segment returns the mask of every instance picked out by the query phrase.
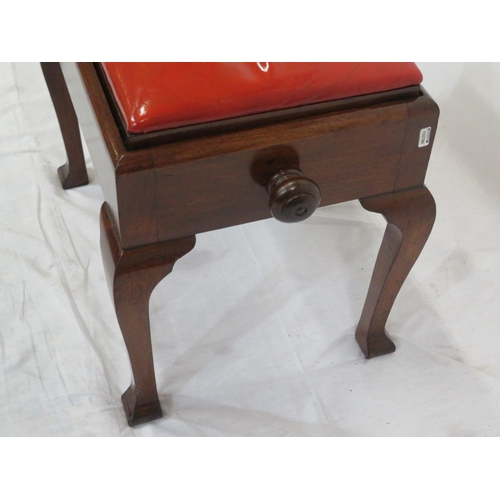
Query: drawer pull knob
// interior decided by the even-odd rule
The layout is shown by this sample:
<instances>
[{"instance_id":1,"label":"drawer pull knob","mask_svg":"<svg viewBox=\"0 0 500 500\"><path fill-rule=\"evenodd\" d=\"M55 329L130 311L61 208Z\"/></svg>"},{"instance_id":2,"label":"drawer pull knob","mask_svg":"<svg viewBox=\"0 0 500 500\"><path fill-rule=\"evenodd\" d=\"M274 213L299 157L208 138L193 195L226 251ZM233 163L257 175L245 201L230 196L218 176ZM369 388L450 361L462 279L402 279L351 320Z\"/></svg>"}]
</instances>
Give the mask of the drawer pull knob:
<instances>
[{"instance_id":1,"label":"drawer pull knob","mask_svg":"<svg viewBox=\"0 0 500 500\"><path fill-rule=\"evenodd\" d=\"M282 222L290 223L303 221L312 215L321 202L321 196L320 189L314 181L305 177L300 170L294 169L284 169L274 173L267 183L266 187L267 191L270 196L269 205L270 211L274 218Z\"/></svg>"}]
</instances>

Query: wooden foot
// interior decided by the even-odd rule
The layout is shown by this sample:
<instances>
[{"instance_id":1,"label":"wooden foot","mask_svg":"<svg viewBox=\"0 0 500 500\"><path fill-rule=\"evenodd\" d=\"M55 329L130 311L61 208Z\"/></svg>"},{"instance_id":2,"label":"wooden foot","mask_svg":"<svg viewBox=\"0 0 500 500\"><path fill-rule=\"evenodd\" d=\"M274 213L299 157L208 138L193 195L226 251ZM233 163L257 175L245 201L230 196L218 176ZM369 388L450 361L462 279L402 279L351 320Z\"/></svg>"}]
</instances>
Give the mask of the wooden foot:
<instances>
[{"instance_id":1,"label":"wooden foot","mask_svg":"<svg viewBox=\"0 0 500 500\"><path fill-rule=\"evenodd\" d=\"M131 362L133 377L131 387L121 396L129 425L133 426L163 417L157 391L154 370L149 317L149 301L152 291L161 280L171 272L176 261L193 249L196 240L194 236L128 249L122 249L118 234L106 202L101 209L101 243L104 265L114 301L115 309Z\"/></svg>"},{"instance_id":2,"label":"wooden foot","mask_svg":"<svg viewBox=\"0 0 500 500\"><path fill-rule=\"evenodd\" d=\"M58 169L58 174L63 188L67 189L88 184L88 177L85 163L77 117L75 112L73 106L59 63L46 63L41 63L42 71L54 106L58 120L66 151L67 159L67 163L62 166Z\"/></svg>"},{"instance_id":3,"label":"wooden foot","mask_svg":"<svg viewBox=\"0 0 500 500\"><path fill-rule=\"evenodd\" d=\"M356 333L356 339L366 358L370 358L394 352L396 345L386 336L385 327L390 311L403 283L425 245L433 225L436 211L434 199L426 187L422 187L363 199L359 200L366 210L383 214L388 223L374 269L367 297Z\"/></svg>"}]
</instances>

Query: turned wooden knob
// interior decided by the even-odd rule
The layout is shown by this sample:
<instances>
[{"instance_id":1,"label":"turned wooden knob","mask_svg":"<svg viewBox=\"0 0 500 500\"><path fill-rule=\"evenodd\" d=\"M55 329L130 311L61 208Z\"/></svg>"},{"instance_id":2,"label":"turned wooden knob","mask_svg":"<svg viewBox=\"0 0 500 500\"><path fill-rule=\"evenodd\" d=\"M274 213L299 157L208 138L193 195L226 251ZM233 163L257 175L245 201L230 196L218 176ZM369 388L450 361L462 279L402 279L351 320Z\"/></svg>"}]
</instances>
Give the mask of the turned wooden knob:
<instances>
[{"instance_id":1,"label":"turned wooden knob","mask_svg":"<svg viewBox=\"0 0 500 500\"><path fill-rule=\"evenodd\" d=\"M321 198L321 194L319 188L315 182L303 176L302 171L295 169L284 169L274 173L267 183L266 188L270 196L269 205L271 214L279 221L288 223L301 221L306 219L311 216L319 205Z\"/></svg>"}]
</instances>

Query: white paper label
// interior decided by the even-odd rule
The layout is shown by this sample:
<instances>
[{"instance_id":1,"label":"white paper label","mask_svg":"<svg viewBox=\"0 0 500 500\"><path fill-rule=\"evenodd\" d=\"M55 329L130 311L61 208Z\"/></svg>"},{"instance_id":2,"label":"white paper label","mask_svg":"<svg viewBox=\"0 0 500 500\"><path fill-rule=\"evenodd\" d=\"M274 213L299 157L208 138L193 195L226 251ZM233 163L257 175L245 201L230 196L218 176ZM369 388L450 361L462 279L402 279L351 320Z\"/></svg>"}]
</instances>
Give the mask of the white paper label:
<instances>
[{"instance_id":1,"label":"white paper label","mask_svg":"<svg viewBox=\"0 0 500 500\"><path fill-rule=\"evenodd\" d=\"M427 127L429 128L424 128L420 130L418 146L419 148L422 147L428 146L430 142L431 132L431 127Z\"/></svg>"}]
</instances>

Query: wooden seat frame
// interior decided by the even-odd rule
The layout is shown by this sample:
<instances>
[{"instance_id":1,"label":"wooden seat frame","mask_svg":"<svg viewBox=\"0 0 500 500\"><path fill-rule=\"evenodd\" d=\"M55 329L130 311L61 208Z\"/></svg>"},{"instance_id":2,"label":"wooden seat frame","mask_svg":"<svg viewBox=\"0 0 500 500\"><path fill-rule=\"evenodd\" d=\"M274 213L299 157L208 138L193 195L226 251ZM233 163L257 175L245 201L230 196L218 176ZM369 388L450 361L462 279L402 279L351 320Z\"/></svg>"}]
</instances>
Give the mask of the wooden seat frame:
<instances>
[{"instance_id":1,"label":"wooden seat frame","mask_svg":"<svg viewBox=\"0 0 500 500\"><path fill-rule=\"evenodd\" d=\"M360 320L355 335L364 355L369 358L394 352L395 346L385 333L385 325L398 292L426 242L435 220L435 203L424 182L439 114L437 105L420 86L176 129L133 136L128 133L98 63L42 63L42 68L59 122L69 162L58 170L64 189L88 183L78 123L86 139L106 200L101 211L101 245L104 265L119 323L131 361L133 380L122 399L129 425L141 424L162 416L154 372L149 319L149 299L154 288L172 269L175 262L195 247L195 235L202 232L263 219L270 217L269 197L264 184L279 168L298 168L320 187L322 206L357 199L365 209L382 214L388 222Z\"/></svg>"}]
</instances>

